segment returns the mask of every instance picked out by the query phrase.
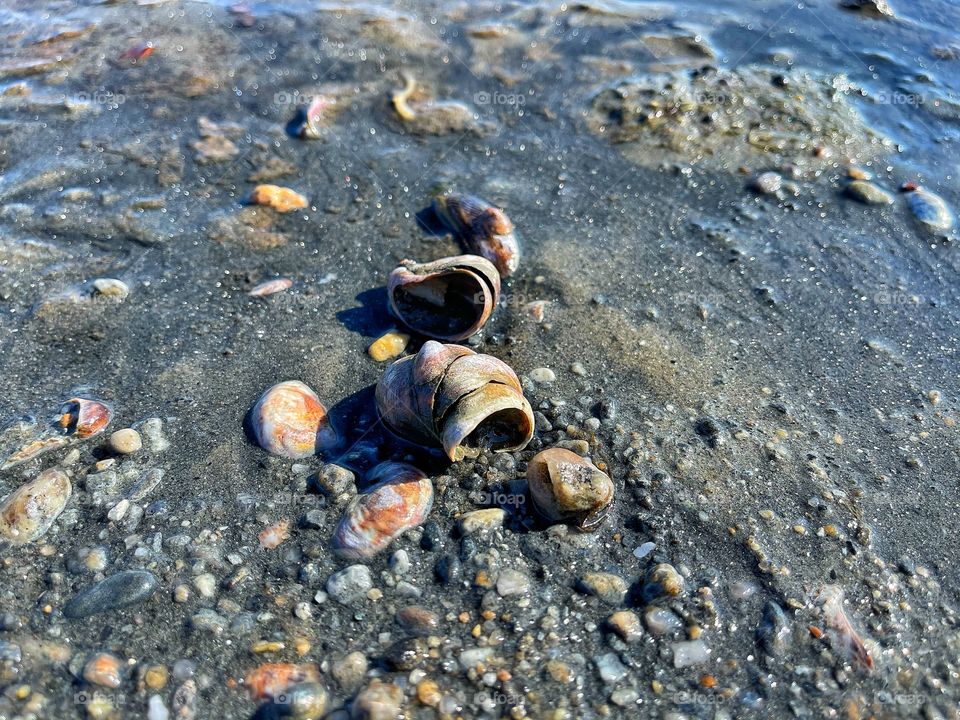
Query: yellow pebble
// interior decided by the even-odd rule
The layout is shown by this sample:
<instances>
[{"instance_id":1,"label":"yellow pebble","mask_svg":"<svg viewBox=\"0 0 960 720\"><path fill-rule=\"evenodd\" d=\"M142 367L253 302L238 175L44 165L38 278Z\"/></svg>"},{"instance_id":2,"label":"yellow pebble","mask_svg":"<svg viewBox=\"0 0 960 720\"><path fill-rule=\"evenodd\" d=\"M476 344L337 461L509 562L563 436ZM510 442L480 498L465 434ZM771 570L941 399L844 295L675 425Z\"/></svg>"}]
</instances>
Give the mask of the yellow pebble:
<instances>
[{"instance_id":1,"label":"yellow pebble","mask_svg":"<svg viewBox=\"0 0 960 720\"><path fill-rule=\"evenodd\" d=\"M284 642L261 640L253 643L250 651L256 654L279 652L285 648Z\"/></svg>"},{"instance_id":2,"label":"yellow pebble","mask_svg":"<svg viewBox=\"0 0 960 720\"><path fill-rule=\"evenodd\" d=\"M147 669L144 676L144 681L147 687L153 690L158 690L165 687L169 678L169 674L166 667L162 665L154 665Z\"/></svg>"},{"instance_id":3,"label":"yellow pebble","mask_svg":"<svg viewBox=\"0 0 960 720\"><path fill-rule=\"evenodd\" d=\"M425 679L420 681L417 686L417 697L420 702L427 706L434 706L438 704L442 697L438 687L437 683L429 679Z\"/></svg>"},{"instance_id":4,"label":"yellow pebble","mask_svg":"<svg viewBox=\"0 0 960 720\"><path fill-rule=\"evenodd\" d=\"M395 358L402 354L406 348L410 340L410 336L394 329L387 332L382 335L369 346L368 351L369 355L377 362L381 362Z\"/></svg>"}]
</instances>

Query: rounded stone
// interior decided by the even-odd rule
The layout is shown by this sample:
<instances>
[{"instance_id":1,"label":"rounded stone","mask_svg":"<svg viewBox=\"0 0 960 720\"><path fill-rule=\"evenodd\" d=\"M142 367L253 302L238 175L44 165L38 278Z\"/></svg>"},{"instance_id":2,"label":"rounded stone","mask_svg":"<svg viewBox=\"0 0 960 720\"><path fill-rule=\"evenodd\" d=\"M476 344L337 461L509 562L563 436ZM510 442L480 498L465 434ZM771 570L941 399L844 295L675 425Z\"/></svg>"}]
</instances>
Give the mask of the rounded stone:
<instances>
[{"instance_id":1,"label":"rounded stone","mask_svg":"<svg viewBox=\"0 0 960 720\"><path fill-rule=\"evenodd\" d=\"M109 439L110 446L113 451L120 454L132 454L138 452L142 447L142 439L140 433L131 428L125 428L112 433Z\"/></svg>"}]
</instances>

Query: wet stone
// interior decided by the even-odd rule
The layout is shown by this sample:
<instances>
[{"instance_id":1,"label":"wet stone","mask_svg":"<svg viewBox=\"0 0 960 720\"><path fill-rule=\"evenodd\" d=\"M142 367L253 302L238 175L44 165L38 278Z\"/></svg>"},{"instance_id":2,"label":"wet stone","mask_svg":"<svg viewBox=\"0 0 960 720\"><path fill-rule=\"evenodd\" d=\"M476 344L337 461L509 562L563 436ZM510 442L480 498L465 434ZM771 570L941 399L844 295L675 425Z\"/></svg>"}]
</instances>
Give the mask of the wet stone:
<instances>
[{"instance_id":1,"label":"wet stone","mask_svg":"<svg viewBox=\"0 0 960 720\"><path fill-rule=\"evenodd\" d=\"M518 595L523 595L529 592L530 588L530 581L528 577L519 571L508 568L501 571L497 580L496 587L498 594L502 597L506 597Z\"/></svg>"},{"instance_id":2,"label":"wet stone","mask_svg":"<svg viewBox=\"0 0 960 720\"><path fill-rule=\"evenodd\" d=\"M865 204L872 205L888 205L893 204L894 198L892 194L881 188L871 182L864 180L855 180L847 185L844 192L851 198Z\"/></svg>"},{"instance_id":3,"label":"wet stone","mask_svg":"<svg viewBox=\"0 0 960 720\"><path fill-rule=\"evenodd\" d=\"M751 189L760 194L770 195L774 195L782 188L782 177L776 172L769 171L760 174L754 178L751 184Z\"/></svg>"},{"instance_id":4,"label":"wet stone","mask_svg":"<svg viewBox=\"0 0 960 720\"><path fill-rule=\"evenodd\" d=\"M326 590L330 597L344 605L351 605L366 597L366 593L373 587L372 579L369 568L364 565L356 564L348 567L332 575L326 583Z\"/></svg>"},{"instance_id":5,"label":"wet stone","mask_svg":"<svg viewBox=\"0 0 960 720\"><path fill-rule=\"evenodd\" d=\"M615 653L608 653L594 657L594 662L601 680L606 684L611 685L616 683L626 677L628 670Z\"/></svg>"},{"instance_id":6,"label":"wet stone","mask_svg":"<svg viewBox=\"0 0 960 720\"><path fill-rule=\"evenodd\" d=\"M156 578L151 572L142 570L129 570L119 572L88 588L76 596L64 607L63 612L67 618L76 619L119 609L143 602L155 592L158 584Z\"/></svg>"},{"instance_id":7,"label":"wet stone","mask_svg":"<svg viewBox=\"0 0 960 720\"><path fill-rule=\"evenodd\" d=\"M611 573L596 572L583 575L578 581L576 589L585 594L593 595L605 603L613 606L620 605L624 602L628 588L626 581L618 575Z\"/></svg>"}]
</instances>

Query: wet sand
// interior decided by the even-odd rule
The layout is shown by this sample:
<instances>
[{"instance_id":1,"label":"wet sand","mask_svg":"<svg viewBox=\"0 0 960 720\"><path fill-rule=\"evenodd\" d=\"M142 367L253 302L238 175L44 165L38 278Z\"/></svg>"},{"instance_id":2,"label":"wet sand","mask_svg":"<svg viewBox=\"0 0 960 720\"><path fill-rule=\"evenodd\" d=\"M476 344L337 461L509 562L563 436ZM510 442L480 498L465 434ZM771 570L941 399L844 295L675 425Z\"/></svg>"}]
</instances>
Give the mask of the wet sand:
<instances>
[{"instance_id":1,"label":"wet sand","mask_svg":"<svg viewBox=\"0 0 960 720\"><path fill-rule=\"evenodd\" d=\"M49 433L63 402L77 395L104 399L116 410L108 432L2 472L3 497L52 466L68 472L74 493L50 530L28 546L4 546L0 577L0 715L19 717L164 717L273 717L291 706L251 696L247 673L265 663L315 664L331 717L367 717L363 696L377 681L398 686L397 711L412 717L529 717L954 716L958 712L956 570L958 297L955 231L930 231L912 215L901 183L916 182L957 208L956 9L944 3L881 20L833 7L621 4L409 7L395 12L364 6L253 6L247 14L216 5L50 5L51 21L27 5L4 9L0 91L1 448L4 456ZM404 257L426 262L461 251L454 237L418 221L437 187L461 188L504 208L517 228L524 255L491 322L467 344L513 366L539 419L536 437L527 450L458 463L395 441L378 424L371 391L385 368L367 355L367 345L397 322L386 311L386 276ZM318 493L314 474L335 462L362 478L378 461L409 459L430 474L436 494L430 518L368 563L372 588L338 599L328 579L350 565L329 550L346 498ZM527 503L526 464L537 450L565 442L606 466L617 490L612 512L594 534L545 524ZM244 432L244 418L264 389L287 378L305 381L329 409L342 442L319 457L295 461L270 456ZM142 568L157 579L149 597L78 620L63 614L72 598L105 577ZM309 206L287 214L246 203L262 182L292 188ZM96 652L112 652L123 667L117 688L84 680L84 664ZM318 95L332 100L315 140L295 137L297 113ZM488 505L507 510L503 525L463 536L458 518ZM894 199L890 205L866 205L846 195L851 179L866 177ZM405 70L414 76L416 121L402 120L391 101ZM121 456L106 443L111 432L129 426L145 436L142 450ZM648 575L666 563L684 578L682 592L664 595ZM134 484L150 470L163 470L159 484L119 513ZM289 522L289 536L276 548L262 548L259 533L279 520ZM595 572L612 573L627 589L608 596L583 580ZM290 278L291 288L259 299L246 293L273 278ZM96 291L97 278L117 278L130 288L123 299ZM772 194L753 187L767 170L781 178ZM422 609L418 624L397 620L410 605ZM547 301L539 323L527 305Z\"/></svg>"}]
</instances>

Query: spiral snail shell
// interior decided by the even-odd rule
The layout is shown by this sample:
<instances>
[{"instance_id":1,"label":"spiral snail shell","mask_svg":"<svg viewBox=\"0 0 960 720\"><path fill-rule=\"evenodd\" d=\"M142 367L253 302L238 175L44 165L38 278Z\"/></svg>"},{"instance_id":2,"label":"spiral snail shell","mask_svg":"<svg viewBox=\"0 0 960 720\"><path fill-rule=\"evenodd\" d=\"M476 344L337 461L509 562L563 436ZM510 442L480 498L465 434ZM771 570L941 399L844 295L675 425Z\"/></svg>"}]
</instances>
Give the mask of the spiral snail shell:
<instances>
[{"instance_id":1,"label":"spiral snail shell","mask_svg":"<svg viewBox=\"0 0 960 720\"><path fill-rule=\"evenodd\" d=\"M432 206L438 218L461 240L468 252L481 256L493 263L501 275L505 277L514 273L518 268L520 257L520 248L511 222L504 212L479 198L459 193L450 192L435 197Z\"/></svg>"},{"instance_id":2,"label":"spiral snail shell","mask_svg":"<svg viewBox=\"0 0 960 720\"><path fill-rule=\"evenodd\" d=\"M409 328L431 338L448 341L460 341L476 333L487 321L498 304L500 289L500 276L495 266L489 261L477 255L460 255L422 264L406 259L390 274L388 282L388 295L391 312Z\"/></svg>"},{"instance_id":3,"label":"spiral snail shell","mask_svg":"<svg viewBox=\"0 0 960 720\"><path fill-rule=\"evenodd\" d=\"M463 346L427 341L417 355L402 358L388 367L376 388L376 403L381 418L388 429L406 440L428 446L440 446L452 462L477 456L482 449L509 451L523 449L533 436L534 422L532 408L524 397L520 383L514 371L502 361L489 355L479 354Z\"/></svg>"}]
</instances>

